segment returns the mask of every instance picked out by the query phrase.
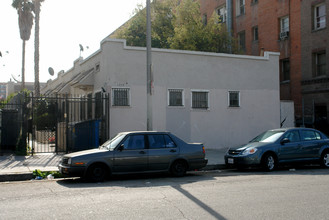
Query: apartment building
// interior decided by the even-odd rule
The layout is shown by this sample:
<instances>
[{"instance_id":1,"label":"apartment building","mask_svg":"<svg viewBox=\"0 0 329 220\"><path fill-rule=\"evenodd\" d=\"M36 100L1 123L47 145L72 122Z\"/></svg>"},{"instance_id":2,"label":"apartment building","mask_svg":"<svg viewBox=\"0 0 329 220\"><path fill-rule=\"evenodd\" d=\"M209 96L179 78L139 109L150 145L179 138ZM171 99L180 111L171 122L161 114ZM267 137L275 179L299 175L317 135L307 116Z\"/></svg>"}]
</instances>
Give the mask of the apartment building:
<instances>
[{"instance_id":1,"label":"apartment building","mask_svg":"<svg viewBox=\"0 0 329 220\"><path fill-rule=\"evenodd\" d=\"M6 99L7 95L6 94L6 84L4 83L0 83L0 100L2 100Z\"/></svg>"},{"instance_id":2,"label":"apartment building","mask_svg":"<svg viewBox=\"0 0 329 220\"><path fill-rule=\"evenodd\" d=\"M248 55L257 55L262 54L262 50L280 52L280 100L293 100L295 105L296 126L307 126L320 128L316 122L320 120L328 125L328 112L329 104L328 87L329 89L328 66L329 56L327 56L329 32L327 28L328 18L329 2L325 0L295 1L289 0L275 0L271 1L251 0L200 0L201 10L203 18L209 18L214 12L220 15L220 22L225 23L232 32L232 35L238 38L240 48Z\"/></svg>"},{"instance_id":3,"label":"apartment building","mask_svg":"<svg viewBox=\"0 0 329 220\"><path fill-rule=\"evenodd\" d=\"M303 108L304 119L302 123L309 125L313 125L329 134L328 118L329 104L329 57L328 53L329 49L329 31L328 27L329 13L329 0L312 1L301 1L301 24L302 22L301 31L301 75L302 79L301 84L302 88Z\"/></svg>"}]
</instances>

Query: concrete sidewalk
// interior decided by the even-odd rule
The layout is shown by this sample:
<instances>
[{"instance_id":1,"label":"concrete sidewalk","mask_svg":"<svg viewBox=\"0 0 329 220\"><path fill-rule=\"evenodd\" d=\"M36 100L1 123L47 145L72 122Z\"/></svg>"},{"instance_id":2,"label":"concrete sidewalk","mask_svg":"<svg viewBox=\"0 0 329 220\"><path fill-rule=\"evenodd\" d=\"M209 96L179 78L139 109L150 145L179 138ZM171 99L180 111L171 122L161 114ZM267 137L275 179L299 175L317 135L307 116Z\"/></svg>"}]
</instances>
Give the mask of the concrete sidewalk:
<instances>
[{"instance_id":1,"label":"concrete sidewalk","mask_svg":"<svg viewBox=\"0 0 329 220\"><path fill-rule=\"evenodd\" d=\"M12 181L29 180L33 178L33 171L37 169L43 171L58 171L58 165L60 162L63 154L43 153L45 154L38 154L31 156L20 156L8 155L0 156L0 182L8 181ZM207 170L218 169L223 169L225 166L224 156L226 152L226 149L206 149L206 158L208 158L208 165L203 169Z\"/></svg>"}]
</instances>

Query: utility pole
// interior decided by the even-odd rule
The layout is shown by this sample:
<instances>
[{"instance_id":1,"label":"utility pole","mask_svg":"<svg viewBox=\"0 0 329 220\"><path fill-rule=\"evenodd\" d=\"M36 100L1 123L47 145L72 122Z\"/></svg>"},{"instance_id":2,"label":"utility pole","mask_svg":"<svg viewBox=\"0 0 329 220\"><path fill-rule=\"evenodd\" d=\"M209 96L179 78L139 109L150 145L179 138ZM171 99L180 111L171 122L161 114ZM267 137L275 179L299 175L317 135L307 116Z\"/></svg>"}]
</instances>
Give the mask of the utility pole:
<instances>
[{"instance_id":1,"label":"utility pole","mask_svg":"<svg viewBox=\"0 0 329 220\"><path fill-rule=\"evenodd\" d=\"M148 132L153 130L152 109L152 86L153 82L152 71L152 67L151 48L151 15L150 4L150 0L147 0L146 4L147 12L147 30L146 37L147 43L146 41L147 46L146 50L147 50L147 96L147 128Z\"/></svg>"}]
</instances>

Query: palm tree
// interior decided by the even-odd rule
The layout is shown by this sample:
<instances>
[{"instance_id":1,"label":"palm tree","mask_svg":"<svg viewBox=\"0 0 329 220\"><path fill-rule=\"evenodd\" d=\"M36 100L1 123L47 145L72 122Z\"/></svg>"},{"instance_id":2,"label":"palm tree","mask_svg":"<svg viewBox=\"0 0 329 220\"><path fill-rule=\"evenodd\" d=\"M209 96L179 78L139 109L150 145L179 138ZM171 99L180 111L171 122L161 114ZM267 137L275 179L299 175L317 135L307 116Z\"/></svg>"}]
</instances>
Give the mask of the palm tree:
<instances>
[{"instance_id":1,"label":"palm tree","mask_svg":"<svg viewBox=\"0 0 329 220\"><path fill-rule=\"evenodd\" d=\"M34 5L35 23L35 54L34 58L35 66L34 68L35 72L35 94L38 98L40 96L40 92L39 75L39 28L40 14L41 2L45 1L43 0L32 0Z\"/></svg>"},{"instance_id":2,"label":"palm tree","mask_svg":"<svg viewBox=\"0 0 329 220\"><path fill-rule=\"evenodd\" d=\"M33 24L33 16L32 11L33 7L32 3L28 0L13 0L12 7L13 7L17 10L18 14L19 27L20 31L20 36L23 41L22 52L22 86L21 90L24 90L25 86L25 51L26 41L30 40L31 31Z\"/></svg>"}]
</instances>

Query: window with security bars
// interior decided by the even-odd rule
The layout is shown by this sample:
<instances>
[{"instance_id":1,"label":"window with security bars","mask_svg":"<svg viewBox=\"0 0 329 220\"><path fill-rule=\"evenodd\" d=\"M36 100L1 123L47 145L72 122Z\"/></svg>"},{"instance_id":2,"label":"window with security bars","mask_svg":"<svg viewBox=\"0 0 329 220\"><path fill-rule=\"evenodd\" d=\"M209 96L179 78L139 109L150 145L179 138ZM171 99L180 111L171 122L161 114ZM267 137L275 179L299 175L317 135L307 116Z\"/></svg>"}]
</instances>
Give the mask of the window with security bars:
<instances>
[{"instance_id":1,"label":"window with security bars","mask_svg":"<svg viewBox=\"0 0 329 220\"><path fill-rule=\"evenodd\" d=\"M192 108L201 109L208 109L209 105L208 104L208 96L209 92L205 91L193 91L192 94Z\"/></svg>"},{"instance_id":2,"label":"window with security bars","mask_svg":"<svg viewBox=\"0 0 329 220\"><path fill-rule=\"evenodd\" d=\"M129 93L130 89L128 88L113 88L112 90L112 94L113 106L128 106L130 105L129 100Z\"/></svg>"},{"instance_id":3,"label":"window with security bars","mask_svg":"<svg viewBox=\"0 0 329 220\"><path fill-rule=\"evenodd\" d=\"M229 91L228 95L229 103L229 107L240 107L240 92L238 91Z\"/></svg>"},{"instance_id":4,"label":"window with security bars","mask_svg":"<svg viewBox=\"0 0 329 220\"><path fill-rule=\"evenodd\" d=\"M183 89L168 89L169 99L169 106L183 106Z\"/></svg>"}]
</instances>

